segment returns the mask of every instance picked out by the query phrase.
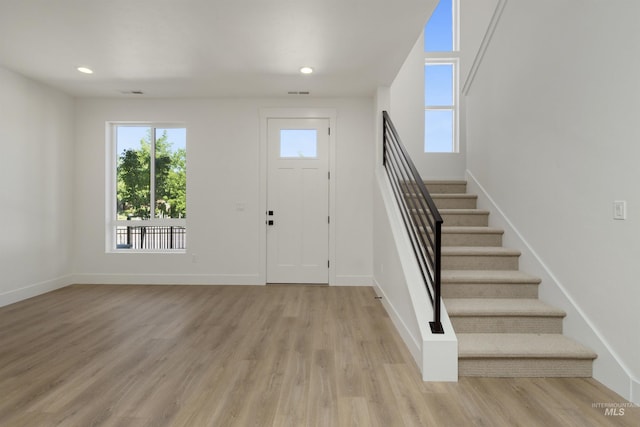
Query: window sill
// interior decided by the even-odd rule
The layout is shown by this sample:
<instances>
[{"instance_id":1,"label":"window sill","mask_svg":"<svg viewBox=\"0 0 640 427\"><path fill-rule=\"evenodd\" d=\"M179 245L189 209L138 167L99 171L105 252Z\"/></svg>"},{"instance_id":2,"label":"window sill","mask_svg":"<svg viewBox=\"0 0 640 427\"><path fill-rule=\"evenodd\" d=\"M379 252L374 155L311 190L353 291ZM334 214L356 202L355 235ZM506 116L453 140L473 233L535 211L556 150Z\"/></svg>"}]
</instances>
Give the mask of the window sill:
<instances>
[{"instance_id":1,"label":"window sill","mask_svg":"<svg viewBox=\"0 0 640 427\"><path fill-rule=\"evenodd\" d=\"M110 249L105 252L108 254L168 254L172 255L181 254L183 255L187 253L187 249L176 249L172 250L166 249L160 249L156 250L150 249L127 249L123 248L121 249Z\"/></svg>"}]
</instances>

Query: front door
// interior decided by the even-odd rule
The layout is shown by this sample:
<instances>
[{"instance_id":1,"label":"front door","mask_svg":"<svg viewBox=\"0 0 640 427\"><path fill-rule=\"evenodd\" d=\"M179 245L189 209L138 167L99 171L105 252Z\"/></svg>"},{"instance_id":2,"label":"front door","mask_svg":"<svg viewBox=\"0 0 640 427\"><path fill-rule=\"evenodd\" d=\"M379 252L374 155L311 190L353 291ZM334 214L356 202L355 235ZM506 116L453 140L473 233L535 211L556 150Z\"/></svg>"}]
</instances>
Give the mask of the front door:
<instances>
[{"instance_id":1,"label":"front door","mask_svg":"<svg viewBox=\"0 0 640 427\"><path fill-rule=\"evenodd\" d=\"M308 119L268 119L267 126L268 138L267 227L267 283L328 283L329 257L329 119Z\"/></svg>"}]
</instances>

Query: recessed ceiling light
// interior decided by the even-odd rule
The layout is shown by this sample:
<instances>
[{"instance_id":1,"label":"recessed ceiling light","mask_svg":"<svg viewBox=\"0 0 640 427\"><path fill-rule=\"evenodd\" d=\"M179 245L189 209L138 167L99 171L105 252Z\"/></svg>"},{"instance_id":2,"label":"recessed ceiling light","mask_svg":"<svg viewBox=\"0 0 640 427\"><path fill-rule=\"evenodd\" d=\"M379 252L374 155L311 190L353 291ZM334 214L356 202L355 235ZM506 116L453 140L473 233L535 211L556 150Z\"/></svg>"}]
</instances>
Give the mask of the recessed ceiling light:
<instances>
[{"instance_id":1,"label":"recessed ceiling light","mask_svg":"<svg viewBox=\"0 0 640 427\"><path fill-rule=\"evenodd\" d=\"M77 70L82 73L89 74L93 74L93 70L90 69L86 67L77 67Z\"/></svg>"},{"instance_id":2,"label":"recessed ceiling light","mask_svg":"<svg viewBox=\"0 0 640 427\"><path fill-rule=\"evenodd\" d=\"M305 74L309 74L313 73L313 69L310 67L306 66L299 69L300 73Z\"/></svg>"}]
</instances>

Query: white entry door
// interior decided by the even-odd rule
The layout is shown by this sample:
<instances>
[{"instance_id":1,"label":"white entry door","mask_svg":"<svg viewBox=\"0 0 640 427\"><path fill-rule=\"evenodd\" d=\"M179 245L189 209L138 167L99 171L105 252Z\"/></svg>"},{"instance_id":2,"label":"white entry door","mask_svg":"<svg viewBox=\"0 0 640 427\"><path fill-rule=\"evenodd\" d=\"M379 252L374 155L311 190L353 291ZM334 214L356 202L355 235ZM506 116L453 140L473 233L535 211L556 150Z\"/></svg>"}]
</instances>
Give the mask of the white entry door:
<instances>
[{"instance_id":1,"label":"white entry door","mask_svg":"<svg viewBox=\"0 0 640 427\"><path fill-rule=\"evenodd\" d=\"M329 119L268 119L267 125L268 137L267 230L267 283L328 283L329 264Z\"/></svg>"}]
</instances>

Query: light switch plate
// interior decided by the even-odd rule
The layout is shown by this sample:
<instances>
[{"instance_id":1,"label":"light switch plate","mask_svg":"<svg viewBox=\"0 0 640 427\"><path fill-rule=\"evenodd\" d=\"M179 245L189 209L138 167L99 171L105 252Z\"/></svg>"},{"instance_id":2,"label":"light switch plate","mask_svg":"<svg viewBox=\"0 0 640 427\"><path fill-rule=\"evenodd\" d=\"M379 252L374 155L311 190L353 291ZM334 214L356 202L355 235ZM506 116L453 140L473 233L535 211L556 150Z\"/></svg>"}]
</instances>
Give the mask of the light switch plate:
<instances>
[{"instance_id":1,"label":"light switch plate","mask_svg":"<svg viewBox=\"0 0 640 427\"><path fill-rule=\"evenodd\" d=\"M626 218L626 201L614 201L613 204L613 218L617 220L625 220Z\"/></svg>"}]
</instances>

